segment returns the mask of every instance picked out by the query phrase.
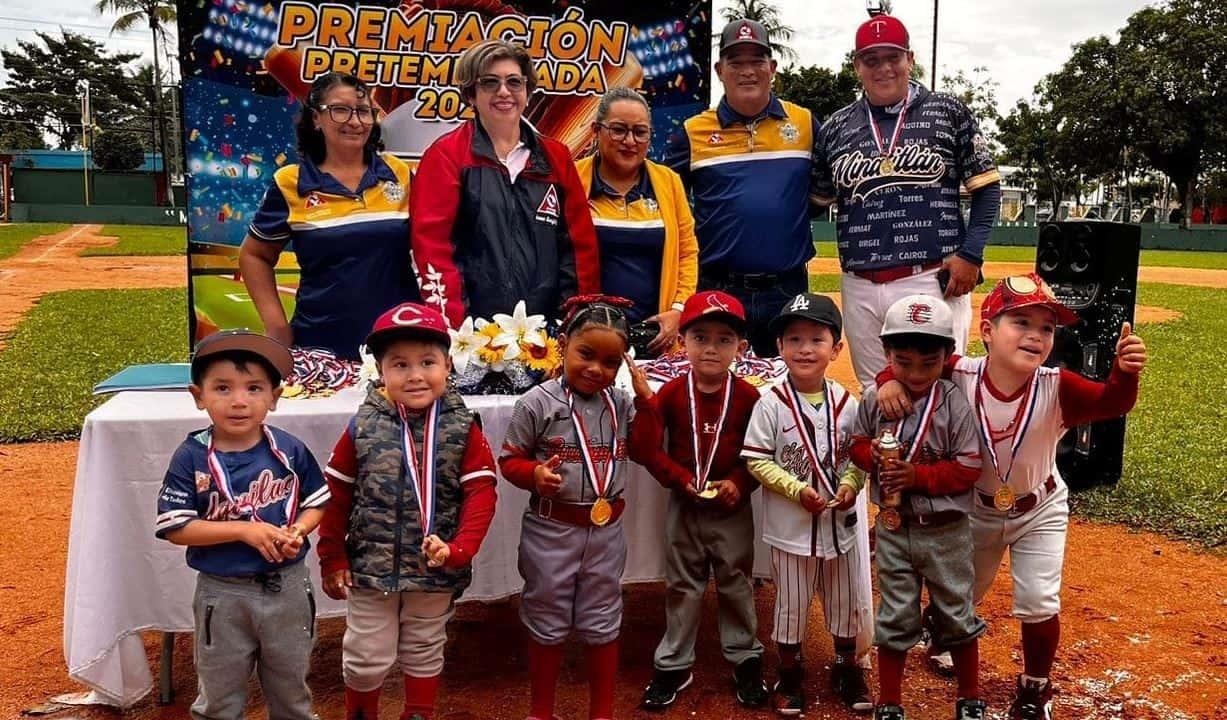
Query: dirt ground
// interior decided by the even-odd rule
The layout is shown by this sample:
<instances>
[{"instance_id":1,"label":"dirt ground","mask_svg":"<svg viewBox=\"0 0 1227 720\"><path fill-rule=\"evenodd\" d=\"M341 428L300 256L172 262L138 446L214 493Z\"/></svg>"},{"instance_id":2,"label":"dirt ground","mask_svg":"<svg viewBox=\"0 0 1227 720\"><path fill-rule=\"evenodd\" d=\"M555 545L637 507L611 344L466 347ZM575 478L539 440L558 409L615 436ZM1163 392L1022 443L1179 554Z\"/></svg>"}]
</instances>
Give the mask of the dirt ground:
<instances>
[{"instance_id":1,"label":"dirt ground","mask_svg":"<svg viewBox=\"0 0 1227 720\"><path fill-rule=\"evenodd\" d=\"M1071 525L1065 574L1062 647L1055 670L1057 717L1096 720L1183 720L1187 718L1227 718L1227 560L1151 534L1076 521ZM57 694L81 690L67 678L62 648L63 587L77 446L75 442L0 446L0 696L0 717L13 717ZM527 708L526 659L514 601L461 607L452 623L438 717L442 720L521 719ZM82 287L176 287L184 284L183 258L76 258L82 246L110 242L97 236L97 226L80 226L30 243L19 255L0 263L0 334L10 330L43 292ZM651 717L632 710L651 674L651 654L663 627L660 584L628 587L617 707L621 717ZM1008 571L1005 567L980 611L991 627L982 644L983 687L994 718L1003 717L1020 661L1017 625L1009 619ZM720 656L714 623L715 603L712 596L701 633L695 683L667 716L736 720L768 715L740 710L732 699L728 669ZM342 716L339 646L343 620L322 622L310 681L322 719ZM123 716L141 720L183 720L194 694L190 636L180 636L175 653L175 704L159 708L151 695ZM925 720L950 717L953 689L950 682L930 674L913 657L905 697L912 719ZM831 654L830 641L815 629L810 636L808 694L819 703L806 718L853 718L837 708L823 680ZM586 688L581 651L571 648L564 669L557 710L562 718L586 717ZM1227 272L1145 268L1141 279L1160 281L1227 286ZM54 716L66 720L95 720L122 716L117 710L72 707ZM767 582L757 595L761 637L769 636L773 587ZM385 695L384 716L398 715L401 691L392 679ZM1163 321L1177 315L1162 308L1138 309L1139 322ZM831 374L852 387L850 363L845 353ZM145 638L156 678L158 635L150 632ZM1030 269L1021 263L985 269L999 275ZM836 272L833 261L818 260L816 272ZM818 613L810 627L821 626Z\"/></svg>"}]
</instances>

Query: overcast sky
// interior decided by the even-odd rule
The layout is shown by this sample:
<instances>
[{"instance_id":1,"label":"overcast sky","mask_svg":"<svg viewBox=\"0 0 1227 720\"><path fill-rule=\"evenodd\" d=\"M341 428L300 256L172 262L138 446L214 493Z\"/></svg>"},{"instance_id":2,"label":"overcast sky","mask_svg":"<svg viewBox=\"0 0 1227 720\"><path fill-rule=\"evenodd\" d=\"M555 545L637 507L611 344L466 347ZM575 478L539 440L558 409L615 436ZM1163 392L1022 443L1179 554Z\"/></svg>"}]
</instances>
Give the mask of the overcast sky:
<instances>
[{"instance_id":1,"label":"overcast sky","mask_svg":"<svg viewBox=\"0 0 1227 720\"><path fill-rule=\"evenodd\" d=\"M1003 113L1020 98L1030 98L1033 86L1046 74L1055 71L1069 57L1071 44L1099 34L1115 35L1130 14L1150 3L1141 0L940 0L938 63L941 77L983 65L1000 84L997 97ZM58 25L105 41L117 51L144 52L148 62L151 44L147 30L107 36L113 17L101 17L92 12L92 2L81 0L4 0L0 5L0 46L13 48L17 40L33 38L33 29L57 31ZM855 29L866 17L864 0L775 0L786 22L798 31L794 44L802 64L817 64L837 68L845 53L851 48ZM894 12L909 27L918 62L928 67L932 51L932 17L934 0L894 0ZM717 19L727 2L716 0Z\"/></svg>"}]
</instances>

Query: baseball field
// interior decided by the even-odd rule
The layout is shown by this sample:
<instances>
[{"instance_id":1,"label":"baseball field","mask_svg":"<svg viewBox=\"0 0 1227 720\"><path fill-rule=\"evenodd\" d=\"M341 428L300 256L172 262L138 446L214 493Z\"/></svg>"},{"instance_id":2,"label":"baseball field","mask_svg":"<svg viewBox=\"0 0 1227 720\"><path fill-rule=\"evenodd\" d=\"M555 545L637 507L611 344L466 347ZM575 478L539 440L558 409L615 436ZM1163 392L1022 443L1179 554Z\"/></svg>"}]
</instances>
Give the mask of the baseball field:
<instances>
[{"instance_id":1,"label":"baseball field","mask_svg":"<svg viewBox=\"0 0 1227 720\"><path fill-rule=\"evenodd\" d=\"M1054 674L1057 718L1185 719L1227 717L1227 498L1225 494L1227 387L1217 343L1227 332L1227 254L1146 252L1139 276L1138 331L1151 350L1138 407L1130 417L1124 477L1118 487L1076 495L1067 551L1062 644ZM14 717L24 710L56 710L48 698L82 690L67 678L62 648L64 576L79 428L86 413L100 401L89 394L92 384L131 363L186 360L188 311L181 229L51 225L36 227L0 225L0 679L0 717ZM451 628L438 719L451 720L522 718L527 710L526 662L515 600L486 606L462 605ZM651 674L651 652L663 628L661 584L628 587L617 706L621 717L648 717L633 708ZM1008 576L1004 573L980 610L991 628L982 643L982 684L994 718L1003 717L1020 661L1017 625L1009 619ZM728 718L768 717L737 708L715 634L715 602L709 593L707 620L702 629L695 683L665 717ZM322 621L310 679L321 718L341 717L340 644L343 620ZM904 689L910 717L928 720L952 716L953 685L912 659ZM175 654L175 703L161 708L150 695L124 716L141 720L185 718L194 692L190 636L179 636ZM808 695L819 703L806 718L847 718L826 687L830 643L813 630L807 646ZM568 653L560 693L560 717L586 717L586 683L581 653ZM985 273L992 279L1030 267L1030 248L990 248ZM241 324L252 312L240 285L219 289L227 301L207 312L221 325ZM832 248L822 244L811 268L811 287L823 293L839 287ZM757 593L761 636L768 636L774 588L768 582ZM55 718L118 718L118 710L69 707ZM390 679L384 698L386 716L398 715L401 690ZM831 372L835 378L855 388L846 354ZM158 634L144 634L156 676Z\"/></svg>"}]
</instances>

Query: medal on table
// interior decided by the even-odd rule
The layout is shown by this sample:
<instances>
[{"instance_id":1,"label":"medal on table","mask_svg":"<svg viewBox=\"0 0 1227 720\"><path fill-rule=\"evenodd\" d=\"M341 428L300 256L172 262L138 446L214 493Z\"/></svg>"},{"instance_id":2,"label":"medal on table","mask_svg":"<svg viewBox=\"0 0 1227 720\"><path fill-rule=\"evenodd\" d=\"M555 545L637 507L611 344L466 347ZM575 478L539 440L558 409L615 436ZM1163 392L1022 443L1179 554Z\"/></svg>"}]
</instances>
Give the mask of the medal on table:
<instances>
[{"instance_id":1,"label":"medal on table","mask_svg":"<svg viewBox=\"0 0 1227 720\"><path fill-rule=\"evenodd\" d=\"M789 407L804 448L813 469L815 482L820 478L824 481L831 497L834 498L838 489L838 479L834 465L835 451L838 439L837 435L836 420L833 413L833 395L829 380L825 384L824 405L829 453L830 467L819 459L814 442L802 419L801 407L802 399L789 378L787 384L791 400Z\"/></svg>"},{"instance_id":2,"label":"medal on table","mask_svg":"<svg viewBox=\"0 0 1227 720\"><path fill-rule=\"evenodd\" d=\"M618 449L618 421L616 407L609 390L602 390L601 396L610 414L612 429L612 435L609 446L609 456L602 473L598 473L593 455L591 442L580 412L575 406L573 395L568 387L566 392L572 423L580 445L584 468L597 497L590 510L590 520L596 527L603 527L611 521L614 509L605 494L614 476Z\"/></svg>"},{"instance_id":3,"label":"medal on table","mask_svg":"<svg viewBox=\"0 0 1227 720\"><path fill-rule=\"evenodd\" d=\"M717 450L724 422L731 404L733 385L731 374L725 377L723 392L723 398L715 430L715 436L705 457L701 454L700 429L697 398L698 394L697 383L692 370L689 374L687 386L692 432L693 449L695 461L695 484L699 497L705 499L714 499L718 494L717 489L708 485L708 478Z\"/></svg>"},{"instance_id":4,"label":"medal on table","mask_svg":"<svg viewBox=\"0 0 1227 720\"><path fill-rule=\"evenodd\" d=\"M983 397L984 375L985 364L981 364L976 377L975 407L980 433L992 467L1000 485L993 495L993 505L999 512L1009 512L1014 509L1017 498L1015 491L1009 486L1009 478L1015 466L1015 461L1032 419L1038 398L1037 390L1039 373L1034 373L1025 395L1020 399L1015 418L1010 424L1013 429L1011 434L998 437L989 423ZM1003 475L1001 465L996 449L996 441L1011 437L1010 467Z\"/></svg>"},{"instance_id":5,"label":"medal on table","mask_svg":"<svg viewBox=\"0 0 1227 720\"><path fill-rule=\"evenodd\" d=\"M894 154L903 130L910 100L910 90L908 95L904 100L898 116L889 146L884 147L884 142L880 129L867 99L864 101L867 115L877 151L879 175L884 176L893 175L897 168Z\"/></svg>"},{"instance_id":6,"label":"medal on table","mask_svg":"<svg viewBox=\"0 0 1227 720\"><path fill-rule=\"evenodd\" d=\"M430 406L426 416L423 428L423 446L420 460L405 409L401 405L397 406L402 422L402 439L406 470L419 505L421 526L424 537L431 535L435 506L435 496L437 468L436 455L437 427L441 398Z\"/></svg>"}]
</instances>

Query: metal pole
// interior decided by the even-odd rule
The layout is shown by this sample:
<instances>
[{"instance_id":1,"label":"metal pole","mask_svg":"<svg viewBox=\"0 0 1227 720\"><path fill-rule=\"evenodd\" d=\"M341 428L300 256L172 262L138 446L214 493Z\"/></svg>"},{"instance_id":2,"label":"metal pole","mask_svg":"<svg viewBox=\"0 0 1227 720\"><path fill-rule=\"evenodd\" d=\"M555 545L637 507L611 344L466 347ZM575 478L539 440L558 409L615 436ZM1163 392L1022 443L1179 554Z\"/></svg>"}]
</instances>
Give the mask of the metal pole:
<instances>
[{"instance_id":1,"label":"metal pole","mask_svg":"<svg viewBox=\"0 0 1227 720\"><path fill-rule=\"evenodd\" d=\"M88 80L82 80L83 91L82 108L82 149L84 192L84 201L86 206L90 206L89 151L91 122L90 115L90 85Z\"/></svg>"},{"instance_id":2,"label":"metal pole","mask_svg":"<svg viewBox=\"0 0 1227 720\"><path fill-rule=\"evenodd\" d=\"M937 92L938 86L937 53L938 31L938 10L939 0L934 0L933 7L933 36L932 59L931 74L932 72L931 85L931 91Z\"/></svg>"}]
</instances>

